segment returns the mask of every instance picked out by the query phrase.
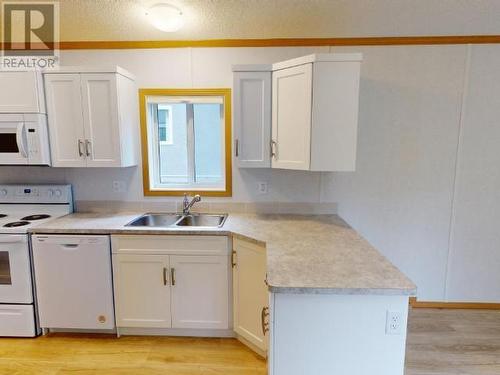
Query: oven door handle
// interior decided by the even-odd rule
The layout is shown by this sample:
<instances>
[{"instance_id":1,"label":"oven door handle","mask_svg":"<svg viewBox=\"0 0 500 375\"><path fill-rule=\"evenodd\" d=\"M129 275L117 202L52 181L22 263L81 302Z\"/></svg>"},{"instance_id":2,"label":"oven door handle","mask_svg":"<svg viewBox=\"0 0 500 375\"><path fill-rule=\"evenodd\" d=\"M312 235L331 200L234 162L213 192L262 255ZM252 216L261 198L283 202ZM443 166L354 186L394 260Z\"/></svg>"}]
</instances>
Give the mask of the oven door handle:
<instances>
[{"instance_id":1,"label":"oven door handle","mask_svg":"<svg viewBox=\"0 0 500 375\"><path fill-rule=\"evenodd\" d=\"M0 235L0 244L13 243L26 243L27 241L27 236L25 235Z\"/></svg>"},{"instance_id":2,"label":"oven door handle","mask_svg":"<svg viewBox=\"0 0 500 375\"><path fill-rule=\"evenodd\" d=\"M19 150L23 157L26 158L28 157L26 147L26 141L25 143L26 138L25 127L25 123L19 123L17 127L16 137L16 141L18 145Z\"/></svg>"}]
</instances>

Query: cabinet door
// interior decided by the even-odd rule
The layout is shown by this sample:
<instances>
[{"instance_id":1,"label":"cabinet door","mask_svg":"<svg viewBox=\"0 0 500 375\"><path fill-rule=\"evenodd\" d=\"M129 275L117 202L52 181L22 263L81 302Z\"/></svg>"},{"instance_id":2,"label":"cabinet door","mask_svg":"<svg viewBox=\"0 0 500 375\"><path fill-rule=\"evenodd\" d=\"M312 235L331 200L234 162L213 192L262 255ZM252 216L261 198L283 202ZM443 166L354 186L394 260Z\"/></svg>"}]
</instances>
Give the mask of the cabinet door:
<instances>
[{"instance_id":1,"label":"cabinet door","mask_svg":"<svg viewBox=\"0 0 500 375\"><path fill-rule=\"evenodd\" d=\"M180 256L174 255L170 257L172 289L172 328L222 329L229 329L229 295L228 284L229 264L227 256Z\"/></svg>"},{"instance_id":2,"label":"cabinet door","mask_svg":"<svg viewBox=\"0 0 500 375\"><path fill-rule=\"evenodd\" d=\"M272 105L272 133L273 149L272 168L306 170L310 169L310 148L312 120L311 116L312 96L312 64L306 64L273 72Z\"/></svg>"},{"instance_id":3,"label":"cabinet door","mask_svg":"<svg viewBox=\"0 0 500 375\"><path fill-rule=\"evenodd\" d=\"M235 143L234 147L236 160L239 167L271 167L270 154L271 116L271 72L234 72L234 123Z\"/></svg>"},{"instance_id":4,"label":"cabinet door","mask_svg":"<svg viewBox=\"0 0 500 375\"><path fill-rule=\"evenodd\" d=\"M43 87L40 72L34 71L5 71L0 73L0 113L45 113L43 98Z\"/></svg>"},{"instance_id":5,"label":"cabinet door","mask_svg":"<svg viewBox=\"0 0 500 375\"><path fill-rule=\"evenodd\" d=\"M81 88L82 92L83 114L86 144L85 150L87 157L87 167L118 167L121 165L120 148L120 136L118 119L117 92L116 74L82 74L82 83Z\"/></svg>"},{"instance_id":6,"label":"cabinet door","mask_svg":"<svg viewBox=\"0 0 500 375\"><path fill-rule=\"evenodd\" d=\"M84 150L84 137L83 118L81 101L80 78L80 74L46 74L44 75L51 151L52 166L57 167L82 167L86 165Z\"/></svg>"},{"instance_id":7,"label":"cabinet door","mask_svg":"<svg viewBox=\"0 0 500 375\"><path fill-rule=\"evenodd\" d=\"M115 254L113 258L116 317L116 323L118 327L166 328L171 328L169 268L169 257L161 255L145 255Z\"/></svg>"},{"instance_id":8,"label":"cabinet door","mask_svg":"<svg viewBox=\"0 0 500 375\"><path fill-rule=\"evenodd\" d=\"M239 239L233 239L233 246L235 265L233 269L233 289L234 329L245 344L250 343L250 345L263 351L267 350L268 344L267 325L268 327L268 289L265 281L266 277L266 252L265 248Z\"/></svg>"}]
</instances>

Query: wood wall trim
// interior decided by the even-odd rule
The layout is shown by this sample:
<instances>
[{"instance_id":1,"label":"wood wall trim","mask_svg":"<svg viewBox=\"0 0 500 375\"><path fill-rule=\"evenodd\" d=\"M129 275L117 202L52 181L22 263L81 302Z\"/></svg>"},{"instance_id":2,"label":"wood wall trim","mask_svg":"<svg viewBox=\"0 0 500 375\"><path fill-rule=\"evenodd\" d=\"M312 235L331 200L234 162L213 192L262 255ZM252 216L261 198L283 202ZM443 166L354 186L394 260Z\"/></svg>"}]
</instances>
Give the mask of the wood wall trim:
<instances>
[{"instance_id":1,"label":"wood wall trim","mask_svg":"<svg viewBox=\"0 0 500 375\"><path fill-rule=\"evenodd\" d=\"M410 297L410 306L413 308L419 308L442 309L473 309L477 310L481 309L486 310L500 310L500 303L485 303L463 302L435 302L421 301L417 301L416 297Z\"/></svg>"},{"instance_id":2,"label":"wood wall trim","mask_svg":"<svg viewBox=\"0 0 500 375\"><path fill-rule=\"evenodd\" d=\"M397 37L366 37L344 38L286 38L264 39L221 39L199 40L169 40L147 41L64 41L60 42L60 50L99 49L141 49L164 48L207 47L282 47L305 46L375 46L398 45L432 45L455 44L496 44L500 43L500 35L468 35L464 36L419 36Z\"/></svg>"}]
</instances>

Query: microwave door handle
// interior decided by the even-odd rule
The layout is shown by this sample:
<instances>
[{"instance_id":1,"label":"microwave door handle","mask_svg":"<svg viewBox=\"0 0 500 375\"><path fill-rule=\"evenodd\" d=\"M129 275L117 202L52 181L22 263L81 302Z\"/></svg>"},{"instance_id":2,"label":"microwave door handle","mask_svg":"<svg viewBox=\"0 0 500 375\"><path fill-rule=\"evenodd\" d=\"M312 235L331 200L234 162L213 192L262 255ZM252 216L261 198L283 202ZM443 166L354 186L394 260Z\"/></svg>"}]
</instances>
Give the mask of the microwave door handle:
<instances>
[{"instance_id":1,"label":"microwave door handle","mask_svg":"<svg viewBox=\"0 0 500 375\"><path fill-rule=\"evenodd\" d=\"M19 150L23 157L26 158L28 157L26 147L25 138L25 124L23 123L19 123L17 127L16 137L16 141L18 145Z\"/></svg>"}]
</instances>

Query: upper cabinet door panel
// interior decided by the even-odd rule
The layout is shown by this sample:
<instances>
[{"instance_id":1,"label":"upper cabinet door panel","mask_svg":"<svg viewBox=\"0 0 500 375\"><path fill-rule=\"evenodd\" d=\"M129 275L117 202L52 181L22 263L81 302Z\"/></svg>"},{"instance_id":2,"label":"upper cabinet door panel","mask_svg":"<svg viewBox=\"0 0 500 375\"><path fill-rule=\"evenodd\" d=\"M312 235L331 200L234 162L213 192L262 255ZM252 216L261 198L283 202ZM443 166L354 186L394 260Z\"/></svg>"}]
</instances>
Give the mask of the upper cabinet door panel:
<instances>
[{"instance_id":1,"label":"upper cabinet door panel","mask_svg":"<svg viewBox=\"0 0 500 375\"><path fill-rule=\"evenodd\" d=\"M80 74L47 74L44 76L45 82L45 88L47 104L52 163L53 167L82 167L86 165L83 148L84 144L84 138L80 85Z\"/></svg>"},{"instance_id":2,"label":"upper cabinet door panel","mask_svg":"<svg viewBox=\"0 0 500 375\"><path fill-rule=\"evenodd\" d=\"M235 72L234 77L234 107L235 154L238 167L271 167L270 156L271 112L271 72Z\"/></svg>"},{"instance_id":3,"label":"upper cabinet door panel","mask_svg":"<svg viewBox=\"0 0 500 375\"><path fill-rule=\"evenodd\" d=\"M274 156L272 160L272 167L277 168L303 170L308 170L310 166L312 89L312 64L306 64L273 72L272 125L272 132L274 145Z\"/></svg>"},{"instance_id":4,"label":"upper cabinet door panel","mask_svg":"<svg viewBox=\"0 0 500 375\"><path fill-rule=\"evenodd\" d=\"M40 72L30 71L19 72L15 71L0 72L0 113L45 113L45 106L43 94L43 87Z\"/></svg>"},{"instance_id":5,"label":"upper cabinet door panel","mask_svg":"<svg viewBox=\"0 0 500 375\"><path fill-rule=\"evenodd\" d=\"M85 151L87 155L87 167L109 167L121 165L120 156L120 137L118 119L117 90L116 74L82 74L82 83L81 87L82 91L84 124L86 139Z\"/></svg>"}]
</instances>

